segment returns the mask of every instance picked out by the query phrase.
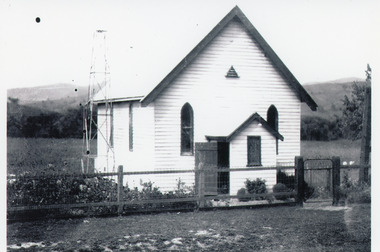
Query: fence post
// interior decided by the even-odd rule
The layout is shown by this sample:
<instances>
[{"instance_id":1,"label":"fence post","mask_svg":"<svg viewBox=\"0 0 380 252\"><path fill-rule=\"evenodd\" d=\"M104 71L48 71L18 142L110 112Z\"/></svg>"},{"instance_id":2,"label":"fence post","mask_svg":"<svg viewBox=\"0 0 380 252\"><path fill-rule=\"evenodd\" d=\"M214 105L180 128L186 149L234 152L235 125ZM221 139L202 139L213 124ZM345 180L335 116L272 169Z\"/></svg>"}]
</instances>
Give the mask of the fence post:
<instances>
[{"instance_id":1,"label":"fence post","mask_svg":"<svg viewBox=\"0 0 380 252\"><path fill-rule=\"evenodd\" d=\"M304 198L304 187L305 189L304 182L304 164L303 157L301 156L296 156L295 158L296 176L296 185L297 193L296 200L298 204L298 205L303 206Z\"/></svg>"},{"instance_id":2,"label":"fence post","mask_svg":"<svg viewBox=\"0 0 380 252\"><path fill-rule=\"evenodd\" d=\"M123 205L121 204L123 197L123 166L121 165L119 166L118 167L118 186L117 195L118 209L118 213L119 215L122 214L123 210Z\"/></svg>"},{"instance_id":3,"label":"fence post","mask_svg":"<svg viewBox=\"0 0 380 252\"><path fill-rule=\"evenodd\" d=\"M340 158L338 157L332 157L332 165L333 175L332 179L333 185L333 205L335 206L339 204L340 192Z\"/></svg>"},{"instance_id":4,"label":"fence post","mask_svg":"<svg viewBox=\"0 0 380 252\"><path fill-rule=\"evenodd\" d=\"M362 127L361 153L360 154L360 163L359 182L362 183L368 183L369 178L368 173L368 168L370 156L371 148L371 81L367 79L368 86L366 88L364 104L363 120Z\"/></svg>"}]
</instances>

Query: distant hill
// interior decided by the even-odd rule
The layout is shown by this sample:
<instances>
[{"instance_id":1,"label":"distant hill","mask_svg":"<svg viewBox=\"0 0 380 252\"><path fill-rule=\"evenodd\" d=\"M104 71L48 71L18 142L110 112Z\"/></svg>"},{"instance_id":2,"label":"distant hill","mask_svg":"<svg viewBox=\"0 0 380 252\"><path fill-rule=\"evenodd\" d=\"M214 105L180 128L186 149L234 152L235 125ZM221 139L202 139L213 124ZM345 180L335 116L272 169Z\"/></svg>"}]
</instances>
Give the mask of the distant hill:
<instances>
[{"instance_id":1,"label":"distant hill","mask_svg":"<svg viewBox=\"0 0 380 252\"><path fill-rule=\"evenodd\" d=\"M28 88L22 88L8 89L7 96L13 98L18 99L19 104L34 108L37 108L43 111L48 111L61 112L68 109L73 108L79 107L79 104L85 102L87 99L87 95L88 89L84 86L77 86L70 84L55 84L53 85L32 87Z\"/></svg>"},{"instance_id":2,"label":"distant hill","mask_svg":"<svg viewBox=\"0 0 380 252\"><path fill-rule=\"evenodd\" d=\"M313 82L303 83L303 86L317 84L344 84L356 82L364 82L364 79L359 78L355 77L351 77L347 78L342 78L334 80L322 82Z\"/></svg>"},{"instance_id":3,"label":"distant hill","mask_svg":"<svg viewBox=\"0 0 380 252\"><path fill-rule=\"evenodd\" d=\"M359 79L355 79L351 81L345 82L343 78L341 82L336 81L321 83L314 84L304 85L304 87L314 100L317 103L318 107L316 112L310 110L310 109L306 104L302 104L301 111L303 117L319 117L330 120L335 118L335 116L342 116L343 100L346 94L350 98L351 96L352 86L355 81L360 84L364 84L366 81Z\"/></svg>"},{"instance_id":4,"label":"distant hill","mask_svg":"<svg viewBox=\"0 0 380 252\"><path fill-rule=\"evenodd\" d=\"M14 98L18 99L18 104L23 106L16 109L21 109L24 115L30 114L34 115L39 112L44 111L62 112L70 108L78 108L80 103L84 103L87 99L87 87L83 86L77 86L70 84L54 84L56 85L40 86L29 88L8 89L8 97ZM364 84L364 80L356 78L346 78L327 82L311 84L309 83L303 86L319 106L316 112L310 110L310 109L306 104L302 104L302 117L319 117L330 120L335 118L335 116L341 116L344 96L346 95L350 97L354 81ZM11 112L15 112L13 108Z\"/></svg>"}]
</instances>

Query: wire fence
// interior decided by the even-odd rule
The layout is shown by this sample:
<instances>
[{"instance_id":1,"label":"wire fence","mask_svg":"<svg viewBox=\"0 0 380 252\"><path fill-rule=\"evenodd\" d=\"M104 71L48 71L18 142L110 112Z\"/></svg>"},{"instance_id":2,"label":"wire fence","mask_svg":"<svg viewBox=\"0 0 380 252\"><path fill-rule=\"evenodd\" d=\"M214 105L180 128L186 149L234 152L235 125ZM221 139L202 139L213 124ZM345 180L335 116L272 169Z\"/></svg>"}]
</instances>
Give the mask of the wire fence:
<instances>
[{"instance_id":1,"label":"wire fence","mask_svg":"<svg viewBox=\"0 0 380 252\"><path fill-rule=\"evenodd\" d=\"M219 207L247 207L289 204L299 204L307 198L313 197L314 189L320 185L326 188L330 188L327 197L332 197L333 180L334 172L332 166L328 167L324 165L311 166L309 160L299 162L292 166L268 167L233 167L229 168L207 167L200 169L183 170L124 172L122 165L115 173L69 174L47 174L7 176L7 204L8 220L29 219L66 216L85 216L116 215L146 212L169 211L204 209ZM339 183L348 177L354 179L358 178L360 166L343 167L338 181L336 178L334 183ZM313 187L312 191L307 187Z\"/></svg>"},{"instance_id":2,"label":"wire fence","mask_svg":"<svg viewBox=\"0 0 380 252\"><path fill-rule=\"evenodd\" d=\"M289 177L278 177L277 172L285 170L294 175L294 167L225 168L219 169L214 167L210 167L200 170L185 170L124 172L122 167L119 167L119 171L115 173L69 174L48 174L7 176L7 195L8 219L16 219L21 217L30 218L45 217L49 215L77 216L90 215L125 214L139 212L146 212L180 210L191 210L212 207L226 207L269 204L277 203L276 197L288 203L295 193L294 186L294 177L288 181L281 181ZM273 186L279 182L290 185L290 189L273 192ZM136 183L136 178L143 178L147 179L141 179L138 186L129 186ZM237 193L241 188L245 188L244 195ZM247 180L251 183L247 189ZM159 184L166 185L160 188Z\"/></svg>"},{"instance_id":3,"label":"wire fence","mask_svg":"<svg viewBox=\"0 0 380 252\"><path fill-rule=\"evenodd\" d=\"M314 189L313 195L310 197L314 198L327 199L333 197L333 164L332 159L306 159L304 162L305 169L304 172L304 179L306 183ZM345 183L358 184L359 182L359 177L360 171L363 166L359 165L340 165L340 184L347 184ZM370 166L366 166L370 175Z\"/></svg>"}]
</instances>

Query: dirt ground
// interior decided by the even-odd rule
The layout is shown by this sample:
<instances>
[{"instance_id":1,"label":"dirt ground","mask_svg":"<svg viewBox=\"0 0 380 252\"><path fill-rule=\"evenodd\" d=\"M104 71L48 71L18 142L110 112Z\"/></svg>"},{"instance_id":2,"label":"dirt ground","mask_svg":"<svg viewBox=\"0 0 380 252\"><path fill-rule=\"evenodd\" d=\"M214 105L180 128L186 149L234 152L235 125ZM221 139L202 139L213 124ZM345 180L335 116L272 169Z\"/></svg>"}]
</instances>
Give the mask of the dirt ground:
<instances>
[{"instance_id":1,"label":"dirt ground","mask_svg":"<svg viewBox=\"0 0 380 252\"><path fill-rule=\"evenodd\" d=\"M18 223L10 223L7 227L7 251L14 251L171 251L309 251L371 251L371 204L355 204L350 206L332 207L330 202L308 203L303 208L289 206L255 209L242 209L151 214L101 218L88 218L61 220L49 220Z\"/></svg>"}]
</instances>

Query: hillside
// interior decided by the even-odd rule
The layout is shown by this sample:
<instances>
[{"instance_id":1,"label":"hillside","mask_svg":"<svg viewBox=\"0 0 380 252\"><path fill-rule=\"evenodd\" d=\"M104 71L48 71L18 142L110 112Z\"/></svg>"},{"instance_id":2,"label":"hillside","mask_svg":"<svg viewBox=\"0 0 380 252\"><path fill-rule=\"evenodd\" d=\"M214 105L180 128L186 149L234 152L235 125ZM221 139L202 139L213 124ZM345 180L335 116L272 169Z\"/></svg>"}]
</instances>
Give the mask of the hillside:
<instances>
[{"instance_id":1,"label":"hillside","mask_svg":"<svg viewBox=\"0 0 380 252\"><path fill-rule=\"evenodd\" d=\"M343 100L346 94L349 98L351 96L352 86L353 82L347 82L339 83L330 82L326 83L321 83L306 85L303 86L315 101L317 103L318 107L317 111L311 111L309 107L305 104L302 104L301 111L303 117L319 117L330 120L335 118L335 116L341 116L342 114ZM358 81L358 83L364 83L364 81Z\"/></svg>"},{"instance_id":2,"label":"hillside","mask_svg":"<svg viewBox=\"0 0 380 252\"><path fill-rule=\"evenodd\" d=\"M42 86L30 88L26 88L8 89L8 97L19 99L18 104L26 106L21 108L23 113L27 115L29 110L32 115L36 114L38 110L43 111L62 112L71 108L78 108L80 103L84 103L87 99L87 87L83 86L79 87L71 84L55 84L57 85ZM322 83L317 83L304 85L304 87L318 105L317 111L311 111L309 107L305 104L302 104L302 117L320 117L329 120L333 119L337 116L341 116L344 96L346 95L350 97L352 88L353 80L363 84L365 82L355 79L345 79ZM13 108L10 112L16 112Z\"/></svg>"},{"instance_id":3,"label":"hillside","mask_svg":"<svg viewBox=\"0 0 380 252\"><path fill-rule=\"evenodd\" d=\"M73 85L67 84L60 84L43 87L12 89L8 91L8 97L7 124L8 136L61 137L81 137L82 110L80 104L85 102L87 98L86 87L78 88ZM321 83L304 85L305 88L318 105L317 111L311 111L307 104L302 104L301 111L302 115L301 128L301 138L305 140L324 140L337 139L342 137L341 126L336 119L342 117L343 100L345 96L351 97L353 81L336 83L333 81L328 83Z\"/></svg>"},{"instance_id":4,"label":"hillside","mask_svg":"<svg viewBox=\"0 0 380 252\"><path fill-rule=\"evenodd\" d=\"M87 87L83 86L77 86L70 84L53 84L55 85L44 86L40 86L28 88L24 88L8 89L7 96L13 98L18 99L18 104L26 106L39 109L43 111L48 111L61 112L73 108L77 108L79 104L85 102L87 99Z\"/></svg>"}]
</instances>

